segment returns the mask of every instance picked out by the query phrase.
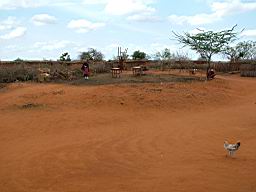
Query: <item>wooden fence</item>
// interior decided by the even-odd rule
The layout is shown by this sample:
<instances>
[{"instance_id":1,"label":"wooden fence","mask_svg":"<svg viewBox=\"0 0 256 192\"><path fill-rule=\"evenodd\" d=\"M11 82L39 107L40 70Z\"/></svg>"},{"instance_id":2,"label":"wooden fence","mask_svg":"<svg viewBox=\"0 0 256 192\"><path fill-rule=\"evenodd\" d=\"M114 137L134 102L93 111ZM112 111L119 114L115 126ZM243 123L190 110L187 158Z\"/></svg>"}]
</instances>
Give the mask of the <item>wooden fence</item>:
<instances>
[{"instance_id":1,"label":"wooden fence","mask_svg":"<svg viewBox=\"0 0 256 192\"><path fill-rule=\"evenodd\" d=\"M250 63L252 64L245 63L247 64L242 64L240 68L240 75L243 77L256 77L256 63Z\"/></svg>"},{"instance_id":2,"label":"wooden fence","mask_svg":"<svg viewBox=\"0 0 256 192\"><path fill-rule=\"evenodd\" d=\"M51 76L55 76L58 78L65 79L69 80L79 78L83 75L80 69L84 61L59 62L61 61L12 61L8 62L4 61L0 61L0 82L11 82L17 80L17 79L32 80L38 79L42 73L50 73ZM166 70L171 69L189 70L194 68L202 70L206 70L207 66L205 61L179 60L158 61L146 60L127 60L124 65L125 70L131 70L132 67L137 66L144 66L150 69ZM211 65L215 71L220 72L241 71L241 76L256 76L256 66L255 61L247 61L245 62L238 62L234 63L228 62L212 62ZM110 72L112 67L118 67L118 61L101 61L97 62L90 62L90 69L92 74L99 73L103 73Z\"/></svg>"}]
</instances>

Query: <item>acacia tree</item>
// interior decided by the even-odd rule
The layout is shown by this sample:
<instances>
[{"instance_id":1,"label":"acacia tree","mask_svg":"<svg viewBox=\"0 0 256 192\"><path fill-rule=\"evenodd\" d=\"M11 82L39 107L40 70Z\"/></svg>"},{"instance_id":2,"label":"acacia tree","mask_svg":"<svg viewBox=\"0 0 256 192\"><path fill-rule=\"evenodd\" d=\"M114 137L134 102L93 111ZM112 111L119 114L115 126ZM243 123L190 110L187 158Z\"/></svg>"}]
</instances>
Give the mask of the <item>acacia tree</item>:
<instances>
[{"instance_id":1,"label":"acacia tree","mask_svg":"<svg viewBox=\"0 0 256 192\"><path fill-rule=\"evenodd\" d=\"M237 51L240 55L241 57L239 58L246 60L255 60L256 58L256 41L252 41L251 40L247 41L239 42L237 45Z\"/></svg>"},{"instance_id":2,"label":"acacia tree","mask_svg":"<svg viewBox=\"0 0 256 192\"><path fill-rule=\"evenodd\" d=\"M223 52L224 56L232 62L236 62L241 57L240 53L237 52L237 46L233 47L229 46L227 46Z\"/></svg>"},{"instance_id":3,"label":"acacia tree","mask_svg":"<svg viewBox=\"0 0 256 192\"><path fill-rule=\"evenodd\" d=\"M91 60L98 61L102 61L104 57L103 53L100 52L93 48L89 48L88 51L84 52L81 52L79 56L79 59L82 60Z\"/></svg>"},{"instance_id":4,"label":"acacia tree","mask_svg":"<svg viewBox=\"0 0 256 192\"><path fill-rule=\"evenodd\" d=\"M153 57L157 60L170 60L173 56L170 51L170 49L166 48L160 52L158 51Z\"/></svg>"},{"instance_id":5,"label":"acacia tree","mask_svg":"<svg viewBox=\"0 0 256 192\"><path fill-rule=\"evenodd\" d=\"M256 58L256 41L249 41L251 40L247 41L240 42L236 45L232 47L229 47L229 46L224 50L223 54L232 62L234 62L238 60L255 60Z\"/></svg>"},{"instance_id":6,"label":"acacia tree","mask_svg":"<svg viewBox=\"0 0 256 192\"><path fill-rule=\"evenodd\" d=\"M236 25L231 28L231 29L219 31L220 32L208 31L200 30L200 32L196 34L191 34L187 32L182 35L174 32L175 38L181 43L185 45L183 46L188 46L193 50L200 54L200 56L206 58L207 63L207 67L206 72L207 74L211 66L211 59L214 54L217 54L223 52L223 51L227 45L237 39L237 32L234 32L234 30L237 25Z\"/></svg>"},{"instance_id":7,"label":"acacia tree","mask_svg":"<svg viewBox=\"0 0 256 192\"><path fill-rule=\"evenodd\" d=\"M61 55L59 60L62 61L71 61L70 56L68 53L69 52L66 52Z\"/></svg>"},{"instance_id":8,"label":"acacia tree","mask_svg":"<svg viewBox=\"0 0 256 192\"><path fill-rule=\"evenodd\" d=\"M133 57L131 58L135 60L138 59L145 59L147 55L146 53L139 50L135 51L134 52L131 56Z\"/></svg>"}]
</instances>

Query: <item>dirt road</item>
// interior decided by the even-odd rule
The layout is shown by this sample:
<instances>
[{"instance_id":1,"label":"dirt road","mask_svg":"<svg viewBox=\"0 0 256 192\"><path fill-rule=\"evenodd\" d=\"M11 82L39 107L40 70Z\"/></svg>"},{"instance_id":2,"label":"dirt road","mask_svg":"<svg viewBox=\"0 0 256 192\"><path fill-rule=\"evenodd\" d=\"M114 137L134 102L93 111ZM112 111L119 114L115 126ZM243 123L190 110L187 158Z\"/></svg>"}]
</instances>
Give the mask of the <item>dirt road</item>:
<instances>
[{"instance_id":1,"label":"dirt road","mask_svg":"<svg viewBox=\"0 0 256 192\"><path fill-rule=\"evenodd\" d=\"M12 84L0 89L0 192L125 192L159 192L182 191L196 192L201 191L216 192L252 192L256 190L256 79L248 78L242 78L236 76L224 76L210 82L183 83L141 84L97 86L75 86L56 84ZM241 147L234 158L227 158L223 145L225 139L233 142L241 140Z\"/></svg>"}]
</instances>

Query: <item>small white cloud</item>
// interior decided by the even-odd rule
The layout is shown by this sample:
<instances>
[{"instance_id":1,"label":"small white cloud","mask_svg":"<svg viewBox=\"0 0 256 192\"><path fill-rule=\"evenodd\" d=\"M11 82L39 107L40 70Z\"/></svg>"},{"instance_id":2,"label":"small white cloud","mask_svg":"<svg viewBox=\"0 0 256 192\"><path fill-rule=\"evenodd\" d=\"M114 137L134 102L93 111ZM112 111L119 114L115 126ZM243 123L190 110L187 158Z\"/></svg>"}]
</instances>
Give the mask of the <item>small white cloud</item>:
<instances>
[{"instance_id":1,"label":"small white cloud","mask_svg":"<svg viewBox=\"0 0 256 192\"><path fill-rule=\"evenodd\" d=\"M134 15L128 16L127 19L129 21L144 22L157 22L161 20L160 17L149 14L136 14Z\"/></svg>"},{"instance_id":2,"label":"small white cloud","mask_svg":"<svg viewBox=\"0 0 256 192\"><path fill-rule=\"evenodd\" d=\"M6 10L10 9L25 8L29 8L33 7L31 8L38 7L46 4L44 2L43 0L36 0L38 1L32 0L1 0L0 3L0 9L8 9Z\"/></svg>"},{"instance_id":3,"label":"small white cloud","mask_svg":"<svg viewBox=\"0 0 256 192\"><path fill-rule=\"evenodd\" d=\"M106 45L108 46L102 47L100 48L103 54L107 56L113 56L118 54L117 51L118 51L118 47L124 47L117 43L112 43L110 44ZM122 50L123 52L123 49Z\"/></svg>"},{"instance_id":4,"label":"small white cloud","mask_svg":"<svg viewBox=\"0 0 256 192\"><path fill-rule=\"evenodd\" d=\"M13 29L14 27L15 29L15 25L16 27L19 23L16 18L17 17L10 17L12 16L9 17L5 20L0 22L0 31L9 30Z\"/></svg>"},{"instance_id":5,"label":"small white cloud","mask_svg":"<svg viewBox=\"0 0 256 192\"><path fill-rule=\"evenodd\" d=\"M209 24L220 20L224 17L230 15L242 13L256 10L256 2L243 2L240 0L223 0L225 1L218 2L214 2L210 3L211 13L203 13L190 16L184 16L186 15L181 16L173 14L168 17L169 21L176 24L183 25L183 24L198 25Z\"/></svg>"},{"instance_id":6,"label":"small white cloud","mask_svg":"<svg viewBox=\"0 0 256 192\"><path fill-rule=\"evenodd\" d=\"M83 2L82 3L86 5L94 5L105 4L109 1L105 0L83 0Z\"/></svg>"},{"instance_id":7,"label":"small white cloud","mask_svg":"<svg viewBox=\"0 0 256 192\"><path fill-rule=\"evenodd\" d=\"M254 37L256 37L256 29L252 30L246 30L242 32L241 36Z\"/></svg>"},{"instance_id":8,"label":"small white cloud","mask_svg":"<svg viewBox=\"0 0 256 192\"><path fill-rule=\"evenodd\" d=\"M5 49L14 50L15 50L19 47L16 45L9 45L5 47L7 48Z\"/></svg>"},{"instance_id":9,"label":"small white cloud","mask_svg":"<svg viewBox=\"0 0 256 192\"><path fill-rule=\"evenodd\" d=\"M57 20L55 17L47 14L37 14L39 15L34 15L31 19L34 24L38 26L41 26L49 24L55 24Z\"/></svg>"},{"instance_id":10,"label":"small white cloud","mask_svg":"<svg viewBox=\"0 0 256 192\"><path fill-rule=\"evenodd\" d=\"M49 0L1 0L0 3L0 11L1 9L6 10L13 10L23 8L21 9L30 8L35 8L49 6L55 6L59 7L66 6L74 5L75 4L74 1L70 0L53 0L55 1Z\"/></svg>"},{"instance_id":11,"label":"small white cloud","mask_svg":"<svg viewBox=\"0 0 256 192\"><path fill-rule=\"evenodd\" d=\"M123 1L117 0L108 0L105 6L105 12L110 15L119 16L127 16L127 20L129 21L144 22L152 22L161 21L160 17L154 16L155 11L156 11L154 7L152 7L152 4L155 3L155 0L121 0Z\"/></svg>"},{"instance_id":12,"label":"small white cloud","mask_svg":"<svg viewBox=\"0 0 256 192\"><path fill-rule=\"evenodd\" d=\"M155 8L148 6L153 3L151 2L153 1L137 0L121 0L123 1L117 0L108 0L108 1L105 8L105 12L111 15L117 15L117 16L133 14L140 14L151 13L155 12Z\"/></svg>"},{"instance_id":13,"label":"small white cloud","mask_svg":"<svg viewBox=\"0 0 256 192\"><path fill-rule=\"evenodd\" d=\"M1 39L8 40L24 36L27 30L25 27L18 27L14 29L8 33L4 35L0 36Z\"/></svg>"},{"instance_id":14,"label":"small white cloud","mask_svg":"<svg viewBox=\"0 0 256 192\"><path fill-rule=\"evenodd\" d=\"M221 19L221 17L220 17L214 13L212 14L199 14L192 16L182 16L172 15L168 17L168 20L172 23L174 23L180 25L188 24L193 25L198 25L209 24L213 22L217 21Z\"/></svg>"},{"instance_id":15,"label":"small white cloud","mask_svg":"<svg viewBox=\"0 0 256 192\"><path fill-rule=\"evenodd\" d=\"M67 27L71 29L73 29L77 31L75 32L81 33L85 33L90 31L95 30L99 28L103 27L107 24L103 23L93 23L87 20L81 19L77 20L72 20L69 22Z\"/></svg>"},{"instance_id":16,"label":"small white cloud","mask_svg":"<svg viewBox=\"0 0 256 192\"><path fill-rule=\"evenodd\" d=\"M256 2L243 2L239 0L227 0L223 2L213 2L211 5L211 7L212 11L220 16L224 16L229 15L236 14L244 12L256 10Z\"/></svg>"},{"instance_id":17,"label":"small white cloud","mask_svg":"<svg viewBox=\"0 0 256 192\"><path fill-rule=\"evenodd\" d=\"M7 19L0 22L0 31L2 32L2 36L1 34L0 39L4 40L8 40L20 37L24 35L26 35L25 34L27 30L25 27L19 26L20 24L16 17L11 17L11 16L7 18Z\"/></svg>"},{"instance_id":18,"label":"small white cloud","mask_svg":"<svg viewBox=\"0 0 256 192\"><path fill-rule=\"evenodd\" d=\"M62 41L57 41L41 42L36 42L33 47L35 49L39 50L50 51L62 49L67 47L75 45L73 42L65 40L60 40Z\"/></svg>"}]
</instances>

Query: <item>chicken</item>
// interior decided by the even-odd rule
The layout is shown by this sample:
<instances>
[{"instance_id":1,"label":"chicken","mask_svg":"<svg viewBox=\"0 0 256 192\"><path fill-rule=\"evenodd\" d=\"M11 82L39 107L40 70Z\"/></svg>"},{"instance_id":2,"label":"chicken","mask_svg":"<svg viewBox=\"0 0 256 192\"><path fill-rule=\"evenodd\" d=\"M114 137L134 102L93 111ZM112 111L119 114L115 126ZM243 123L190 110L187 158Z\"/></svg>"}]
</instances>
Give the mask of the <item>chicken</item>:
<instances>
[{"instance_id":1,"label":"chicken","mask_svg":"<svg viewBox=\"0 0 256 192\"><path fill-rule=\"evenodd\" d=\"M229 144L226 140L224 143L224 147L228 152L230 156L233 156L235 151L237 151L238 150L240 146L240 142L238 140L238 142L234 144Z\"/></svg>"}]
</instances>

